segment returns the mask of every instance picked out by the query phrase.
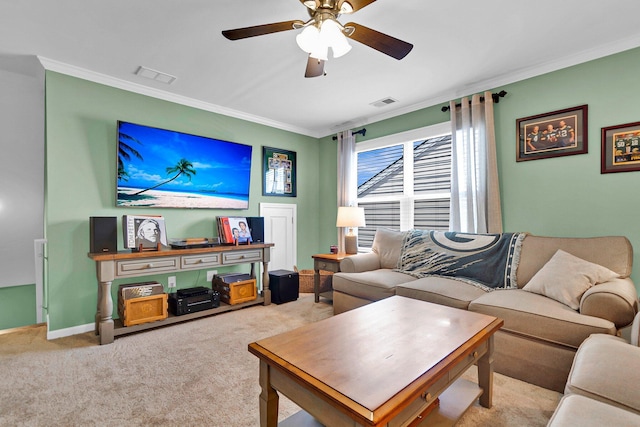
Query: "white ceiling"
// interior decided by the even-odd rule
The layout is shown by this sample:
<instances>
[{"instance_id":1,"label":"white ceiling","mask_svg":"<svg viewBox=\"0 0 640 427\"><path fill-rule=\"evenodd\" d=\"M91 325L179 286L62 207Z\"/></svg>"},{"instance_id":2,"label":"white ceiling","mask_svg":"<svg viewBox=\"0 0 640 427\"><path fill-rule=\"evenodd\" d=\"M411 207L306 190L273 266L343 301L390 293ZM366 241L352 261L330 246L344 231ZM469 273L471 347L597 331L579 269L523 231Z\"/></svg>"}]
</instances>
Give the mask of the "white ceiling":
<instances>
[{"instance_id":1,"label":"white ceiling","mask_svg":"<svg viewBox=\"0 0 640 427\"><path fill-rule=\"evenodd\" d=\"M307 55L295 45L296 30L233 41L223 38L221 30L297 19L308 20L306 8L297 0L0 0L0 59L26 55L38 55L46 68L311 136L319 137L426 107L628 49L640 46L640 1L636 0L439 0L379 0L353 14L340 16L341 23L352 21L414 44L407 57L398 61L352 40L353 50L339 59L330 58L326 65L327 77L304 79ZM134 75L140 65L178 77L169 85ZM388 96L399 101L383 108L369 105Z\"/></svg>"}]
</instances>

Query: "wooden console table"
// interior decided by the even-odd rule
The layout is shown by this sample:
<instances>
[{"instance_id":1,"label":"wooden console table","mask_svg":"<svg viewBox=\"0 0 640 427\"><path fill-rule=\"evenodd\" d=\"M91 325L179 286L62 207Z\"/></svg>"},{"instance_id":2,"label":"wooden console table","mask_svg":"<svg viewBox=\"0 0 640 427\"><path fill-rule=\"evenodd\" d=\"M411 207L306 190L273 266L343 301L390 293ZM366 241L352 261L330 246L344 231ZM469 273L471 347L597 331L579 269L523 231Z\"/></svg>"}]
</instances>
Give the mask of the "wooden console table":
<instances>
[{"instance_id":1,"label":"wooden console table","mask_svg":"<svg viewBox=\"0 0 640 427\"><path fill-rule=\"evenodd\" d=\"M89 258L96 262L96 270L98 285L97 309L95 319L95 330L100 336L100 344L111 344L116 336L123 335L157 327L259 304L270 305L271 295L269 288L268 265L270 258L270 249L275 244L267 243L236 246L219 246L204 248L135 252L101 253L88 253ZM263 263L262 290L256 300L231 306L221 302L220 307L180 316L169 315L168 319L128 327L124 327L119 319L113 320L113 301L111 293L111 287L113 280L194 270L198 270L242 264L251 264L251 277L255 278L255 265L259 262Z\"/></svg>"}]
</instances>

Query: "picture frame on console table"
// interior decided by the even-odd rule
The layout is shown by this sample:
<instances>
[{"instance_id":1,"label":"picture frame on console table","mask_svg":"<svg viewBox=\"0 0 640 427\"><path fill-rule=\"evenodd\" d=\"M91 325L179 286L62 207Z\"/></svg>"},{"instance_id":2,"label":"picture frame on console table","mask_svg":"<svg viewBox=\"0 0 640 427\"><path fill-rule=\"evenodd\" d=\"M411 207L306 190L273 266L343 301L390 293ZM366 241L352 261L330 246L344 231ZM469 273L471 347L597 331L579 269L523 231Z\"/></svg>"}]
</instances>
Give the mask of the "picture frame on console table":
<instances>
[{"instance_id":1,"label":"picture frame on console table","mask_svg":"<svg viewBox=\"0 0 640 427\"><path fill-rule=\"evenodd\" d=\"M575 107L522 118L516 120L516 131L517 135L516 142L516 162L550 158L588 153L588 137L587 132L588 108L587 104Z\"/></svg>"},{"instance_id":2,"label":"picture frame on console table","mask_svg":"<svg viewBox=\"0 0 640 427\"><path fill-rule=\"evenodd\" d=\"M122 215L122 225L125 249L130 249L135 252L159 250L163 247L168 246L167 235L163 216L153 216L147 215L143 216L137 215Z\"/></svg>"},{"instance_id":3,"label":"picture frame on console table","mask_svg":"<svg viewBox=\"0 0 640 427\"><path fill-rule=\"evenodd\" d=\"M629 123L601 128L601 174L619 172L640 171L640 122Z\"/></svg>"},{"instance_id":4,"label":"picture frame on console table","mask_svg":"<svg viewBox=\"0 0 640 427\"><path fill-rule=\"evenodd\" d=\"M296 157L296 152L275 148L263 146L263 196L296 197L296 174L297 170Z\"/></svg>"}]
</instances>

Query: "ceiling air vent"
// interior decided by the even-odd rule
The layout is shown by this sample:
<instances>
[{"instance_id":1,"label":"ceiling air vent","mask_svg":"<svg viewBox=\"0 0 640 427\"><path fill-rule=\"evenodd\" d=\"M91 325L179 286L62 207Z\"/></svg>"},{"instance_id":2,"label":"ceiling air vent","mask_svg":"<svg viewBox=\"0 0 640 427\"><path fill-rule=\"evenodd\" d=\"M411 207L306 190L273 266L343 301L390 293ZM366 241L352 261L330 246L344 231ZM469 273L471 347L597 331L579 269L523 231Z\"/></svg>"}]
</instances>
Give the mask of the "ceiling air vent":
<instances>
[{"instance_id":1,"label":"ceiling air vent","mask_svg":"<svg viewBox=\"0 0 640 427\"><path fill-rule=\"evenodd\" d=\"M141 66L140 66L135 74L143 77L161 82L166 84L170 84L174 82L177 78L177 77Z\"/></svg>"},{"instance_id":2,"label":"ceiling air vent","mask_svg":"<svg viewBox=\"0 0 640 427\"><path fill-rule=\"evenodd\" d=\"M382 107L398 102L396 99L389 97L387 97L380 100L374 102L370 104L376 107Z\"/></svg>"}]
</instances>

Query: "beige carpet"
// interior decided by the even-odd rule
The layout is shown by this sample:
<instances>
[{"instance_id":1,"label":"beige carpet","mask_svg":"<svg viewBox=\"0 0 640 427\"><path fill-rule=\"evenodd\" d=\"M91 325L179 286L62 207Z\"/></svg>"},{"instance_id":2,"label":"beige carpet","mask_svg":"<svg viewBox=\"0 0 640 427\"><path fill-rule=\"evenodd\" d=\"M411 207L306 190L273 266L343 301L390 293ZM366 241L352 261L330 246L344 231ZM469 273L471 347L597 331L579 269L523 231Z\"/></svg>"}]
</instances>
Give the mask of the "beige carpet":
<instances>
[{"instance_id":1,"label":"beige carpet","mask_svg":"<svg viewBox=\"0 0 640 427\"><path fill-rule=\"evenodd\" d=\"M48 341L44 327L26 328L0 335L0 426L197 426L252 427L258 424L258 359L247 351L247 345L251 342L328 317L332 312L331 306L322 302L315 305L312 294L302 294L297 301L280 305L258 306L119 338L111 345L100 346L94 334L90 333ZM560 398L560 394L497 374L494 380L494 407L490 410L473 405L458 425L463 426L545 426ZM298 411L297 405L281 397L280 420ZM464 376L474 379L475 373L473 368Z\"/></svg>"}]
</instances>

